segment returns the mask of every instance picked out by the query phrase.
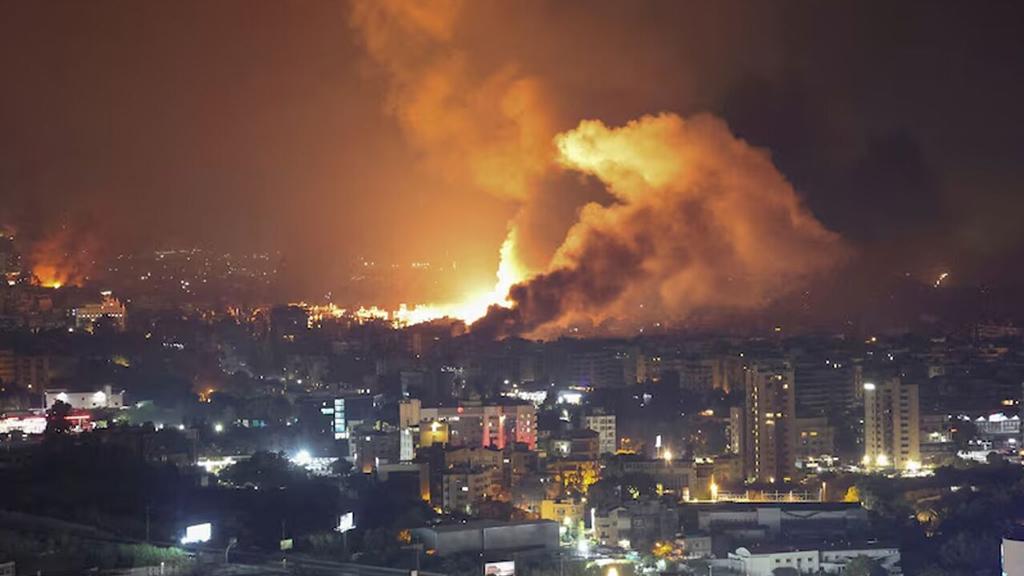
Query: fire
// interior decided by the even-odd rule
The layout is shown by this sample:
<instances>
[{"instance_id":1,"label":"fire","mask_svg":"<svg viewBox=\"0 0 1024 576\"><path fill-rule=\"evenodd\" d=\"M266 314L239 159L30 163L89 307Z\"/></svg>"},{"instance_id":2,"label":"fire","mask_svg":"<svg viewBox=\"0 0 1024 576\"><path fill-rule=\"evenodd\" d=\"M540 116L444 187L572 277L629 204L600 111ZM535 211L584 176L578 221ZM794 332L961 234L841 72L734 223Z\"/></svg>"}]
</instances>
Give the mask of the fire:
<instances>
[{"instance_id":1,"label":"fire","mask_svg":"<svg viewBox=\"0 0 1024 576\"><path fill-rule=\"evenodd\" d=\"M526 278L526 272L516 257L516 230L512 228L501 247L499 265L496 274L496 284L491 288L471 293L460 302L420 305L410 308L403 306L392 316L398 325L413 325L447 317L461 320L469 324L485 316L491 305L510 307L509 292L512 286Z\"/></svg>"},{"instance_id":2,"label":"fire","mask_svg":"<svg viewBox=\"0 0 1024 576\"><path fill-rule=\"evenodd\" d=\"M65 270L61 270L58 266L51 264L38 264L32 267L33 276L37 279L40 285L47 288L57 289L69 283L69 273Z\"/></svg>"},{"instance_id":3,"label":"fire","mask_svg":"<svg viewBox=\"0 0 1024 576\"><path fill-rule=\"evenodd\" d=\"M32 274L41 286L54 289L70 285L79 285L86 279L88 270L91 264L88 258L88 250L81 246L83 239L79 238L72 238L71 234L64 229L38 242L31 249L30 260L32 264Z\"/></svg>"},{"instance_id":4,"label":"fire","mask_svg":"<svg viewBox=\"0 0 1024 576\"><path fill-rule=\"evenodd\" d=\"M411 326L445 318L460 320L469 324L485 316L491 306L496 305L507 307L512 305L509 299L509 292L512 286L526 279L527 273L516 257L516 231L513 227L500 248L500 259L494 286L469 293L461 301L437 304L421 304L410 306L402 303L395 311L376 306L362 307L352 310L347 310L330 303L322 305L313 305L305 303L294 304L307 310L309 327L313 327L328 319L350 317L361 323L368 322L387 322L396 327Z\"/></svg>"}]
</instances>

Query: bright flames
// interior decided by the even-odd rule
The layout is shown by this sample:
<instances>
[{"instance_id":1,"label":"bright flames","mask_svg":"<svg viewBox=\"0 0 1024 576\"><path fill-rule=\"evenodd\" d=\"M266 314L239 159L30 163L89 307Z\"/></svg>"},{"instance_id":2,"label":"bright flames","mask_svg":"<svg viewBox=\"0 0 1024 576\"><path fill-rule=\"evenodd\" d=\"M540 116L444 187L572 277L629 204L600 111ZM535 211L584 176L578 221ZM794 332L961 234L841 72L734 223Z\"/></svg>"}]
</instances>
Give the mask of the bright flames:
<instances>
[{"instance_id":1,"label":"bright flames","mask_svg":"<svg viewBox=\"0 0 1024 576\"><path fill-rule=\"evenodd\" d=\"M55 265L47 264L38 264L33 267L32 272L33 276L37 279L40 285L47 288L59 288L67 284L69 279L69 275L66 271Z\"/></svg>"},{"instance_id":2,"label":"bright flames","mask_svg":"<svg viewBox=\"0 0 1024 576\"><path fill-rule=\"evenodd\" d=\"M502 244L496 283L492 288L470 293L463 301L440 304L423 304L411 306L402 303L396 310L388 310L377 306L363 307L350 311L332 304L320 305L298 304L308 310L310 327L315 326L325 319L350 316L361 322L388 322L397 327L410 326L444 318L457 319L469 324L483 317L492 305L511 306L508 296L510 288L527 277L527 273L516 258L516 230L512 229Z\"/></svg>"},{"instance_id":3,"label":"bright flames","mask_svg":"<svg viewBox=\"0 0 1024 576\"><path fill-rule=\"evenodd\" d=\"M507 307L512 304L508 299L509 291L513 285L525 279L527 274L516 258L516 230L512 229L502 244L496 283L492 288L469 294L463 301L454 303L418 305L410 308L403 305L390 316L396 324L413 325L447 317L461 320L469 324L483 317L491 305L498 305Z\"/></svg>"},{"instance_id":4,"label":"bright flames","mask_svg":"<svg viewBox=\"0 0 1024 576\"><path fill-rule=\"evenodd\" d=\"M58 288L71 285L80 285L86 280L93 263L89 256L89 239L62 229L51 234L34 244L30 249L29 258L32 275L40 286L48 288Z\"/></svg>"}]
</instances>

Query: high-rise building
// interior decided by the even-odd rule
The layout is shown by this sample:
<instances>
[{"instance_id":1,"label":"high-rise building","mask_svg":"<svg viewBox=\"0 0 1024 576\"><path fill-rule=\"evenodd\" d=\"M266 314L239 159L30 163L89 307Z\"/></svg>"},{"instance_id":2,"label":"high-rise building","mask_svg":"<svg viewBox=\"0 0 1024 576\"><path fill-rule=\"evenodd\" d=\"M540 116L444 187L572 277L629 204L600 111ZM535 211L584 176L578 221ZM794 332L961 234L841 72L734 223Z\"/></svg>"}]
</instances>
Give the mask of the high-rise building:
<instances>
[{"instance_id":1,"label":"high-rise building","mask_svg":"<svg viewBox=\"0 0 1024 576\"><path fill-rule=\"evenodd\" d=\"M797 416L804 418L811 418L823 416L830 416L846 411L853 411L857 409L856 393L857 387L862 385L861 367L851 360L831 355L824 357L820 354L804 354L793 363L796 383L796 400Z\"/></svg>"},{"instance_id":2,"label":"high-rise building","mask_svg":"<svg viewBox=\"0 0 1024 576\"><path fill-rule=\"evenodd\" d=\"M750 480L764 482L786 481L795 477L796 472L795 463L796 442L794 370L788 361L776 360L755 363L748 367L745 377L745 396L743 456L744 474Z\"/></svg>"},{"instance_id":3,"label":"high-rise building","mask_svg":"<svg viewBox=\"0 0 1024 576\"><path fill-rule=\"evenodd\" d=\"M745 406L734 406L730 408L728 427L728 451L733 454L740 455L744 454L745 428Z\"/></svg>"},{"instance_id":4,"label":"high-rise building","mask_svg":"<svg viewBox=\"0 0 1024 576\"><path fill-rule=\"evenodd\" d=\"M917 385L905 384L899 377L893 377L877 383L867 382L863 383L864 399L864 440L865 452L863 462L867 467L878 468L913 469L920 466L920 423L918 389Z\"/></svg>"}]
</instances>

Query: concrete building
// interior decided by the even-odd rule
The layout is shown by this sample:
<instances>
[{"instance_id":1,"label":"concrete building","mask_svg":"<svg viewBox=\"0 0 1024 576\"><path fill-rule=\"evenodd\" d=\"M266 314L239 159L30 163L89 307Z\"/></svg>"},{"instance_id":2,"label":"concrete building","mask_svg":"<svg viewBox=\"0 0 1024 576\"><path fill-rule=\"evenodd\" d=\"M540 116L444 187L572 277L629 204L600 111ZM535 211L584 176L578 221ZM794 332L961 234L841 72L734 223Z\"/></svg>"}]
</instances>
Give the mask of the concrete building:
<instances>
[{"instance_id":1,"label":"concrete building","mask_svg":"<svg viewBox=\"0 0 1024 576\"><path fill-rule=\"evenodd\" d=\"M583 519L584 507L581 502L573 500L551 499L546 499L541 502L539 515L542 519L554 521L561 525L567 523L574 524Z\"/></svg>"},{"instance_id":2,"label":"concrete building","mask_svg":"<svg viewBox=\"0 0 1024 576\"><path fill-rule=\"evenodd\" d=\"M738 503L720 503L699 506L697 513L698 530L719 534L739 534L750 539L767 539L833 536L840 537L855 536L865 532L869 526L868 512L857 503L792 503L765 505ZM750 531L755 526L758 530Z\"/></svg>"},{"instance_id":3,"label":"concrete building","mask_svg":"<svg viewBox=\"0 0 1024 576\"><path fill-rule=\"evenodd\" d=\"M101 321L109 322L117 331L125 330L126 310L124 305L108 291L101 292L102 300L98 302L86 304L71 311L74 319L76 329L92 331L97 323Z\"/></svg>"},{"instance_id":4,"label":"concrete building","mask_svg":"<svg viewBox=\"0 0 1024 576\"><path fill-rule=\"evenodd\" d=\"M602 546L616 546L629 547L629 537L631 525L630 515L625 507L619 506L600 513L595 512L593 519L593 527L595 538Z\"/></svg>"},{"instance_id":5,"label":"concrete building","mask_svg":"<svg viewBox=\"0 0 1024 576\"><path fill-rule=\"evenodd\" d=\"M1021 432L1021 421L1018 415L1008 417L1002 413L995 413L988 416L979 416L974 422L980 435L992 438L1013 437L1018 436Z\"/></svg>"},{"instance_id":6,"label":"concrete building","mask_svg":"<svg viewBox=\"0 0 1024 576\"><path fill-rule=\"evenodd\" d=\"M839 354L831 354L822 350L814 353L800 354L794 362L796 414L803 418L818 417L858 408L856 400L858 387L862 386L862 371L860 366Z\"/></svg>"},{"instance_id":7,"label":"concrete building","mask_svg":"<svg viewBox=\"0 0 1024 576\"><path fill-rule=\"evenodd\" d=\"M73 409L123 408L123 392L113 392L112 387L108 385L99 390L79 392L71 391L64 389L56 389L46 390L44 394L45 408L49 409L55 402L60 401L69 404Z\"/></svg>"},{"instance_id":8,"label":"concrete building","mask_svg":"<svg viewBox=\"0 0 1024 576\"><path fill-rule=\"evenodd\" d=\"M531 404L521 404L485 405L462 405L454 407L424 407L419 410L421 422L446 422L449 429L449 443L456 445L492 447L503 449L511 443L523 443L535 450L537 437L536 408Z\"/></svg>"},{"instance_id":9,"label":"concrete building","mask_svg":"<svg viewBox=\"0 0 1024 576\"><path fill-rule=\"evenodd\" d=\"M381 463L392 463L400 461L400 432L396 430L388 431L368 430L366 431L354 431L349 440L350 453L356 469L368 474L373 472Z\"/></svg>"},{"instance_id":10,"label":"concrete building","mask_svg":"<svg viewBox=\"0 0 1024 576\"><path fill-rule=\"evenodd\" d=\"M920 442L920 422L918 389L916 385L904 384L898 376L878 383L865 382L863 386L864 390L864 441L865 451L863 463L870 468L883 468L912 469L921 465Z\"/></svg>"},{"instance_id":11,"label":"concrete building","mask_svg":"<svg viewBox=\"0 0 1024 576\"><path fill-rule=\"evenodd\" d=\"M0 350L0 382L7 384L16 383L21 387L30 390L43 390L51 383L51 366L50 357L45 355L16 355L13 350Z\"/></svg>"},{"instance_id":12,"label":"concrete building","mask_svg":"<svg viewBox=\"0 0 1024 576\"><path fill-rule=\"evenodd\" d=\"M713 555L712 544L712 536L702 533L688 533L681 539L677 539L677 543L681 544L684 551L684 557L689 558L708 558Z\"/></svg>"},{"instance_id":13,"label":"concrete building","mask_svg":"<svg viewBox=\"0 0 1024 576\"><path fill-rule=\"evenodd\" d=\"M745 414L746 410L745 406L734 406L730 408L727 433L728 439L728 451L734 454L742 456L745 452L745 436L746 432L745 423Z\"/></svg>"},{"instance_id":14,"label":"concrete building","mask_svg":"<svg viewBox=\"0 0 1024 576\"><path fill-rule=\"evenodd\" d=\"M446 556L459 553L522 552L534 550L548 552L557 551L559 544L559 531L557 523L546 520L512 522L490 521L483 520L470 522L413 529L413 534L438 556Z\"/></svg>"},{"instance_id":15,"label":"concrete building","mask_svg":"<svg viewBox=\"0 0 1024 576\"><path fill-rule=\"evenodd\" d=\"M656 541L674 538L679 529L679 518L677 509L659 500L645 500L641 501L633 501L605 510L595 510L593 516L595 537L601 545L644 548Z\"/></svg>"},{"instance_id":16,"label":"concrete building","mask_svg":"<svg viewBox=\"0 0 1024 576\"><path fill-rule=\"evenodd\" d=\"M788 361L757 362L748 367L745 377L745 397L743 455L745 475L749 480L772 483L793 479L796 474L795 462L796 445L794 372Z\"/></svg>"},{"instance_id":17,"label":"concrete building","mask_svg":"<svg viewBox=\"0 0 1024 576\"><path fill-rule=\"evenodd\" d=\"M610 460L604 473L625 475L640 474L649 476L666 491L681 495L686 488L691 488L694 471L694 465L691 461L680 459L668 460L643 458L642 456L629 454L630 455L620 455Z\"/></svg>"},{"instance_id":18,"label":"concrete building","mask_svg":"<svg viewBox=\"0 0 1024 576\"><path fill-rule=\"evenodd\" d=\"M559 384L592 389L618 387L624 386L634 375L627 373L627 366L631 365L635 366L635 361L628 352L613 346L590 348L590 343L566 342L565 344L573 349L566 350L551 364L554 369L554 376Z\"/></svg>"},{"instance_id":19,"label":"concrete building","mask_svg":"<svg viewBox=\"0 0 1024 576\"><path fill-rule=\"evenodd\" d=\"M614 454L617 450L616 416L609 414L595 414L584 417L584 427L598 433L599 441L599 450L600 454Z\"/></svg>"},{"instance_id":20,"label":"concrete building","mask_svg":"<svg viewBox=\"0 0 1024 576\"><path fill-rule=\"evenodd\" d=\"M421 421L421 409L422 405L420 399L405 399L399 402L399 427L402 429L417 427Z\"/></svg>"},{"instance_id":21,"label":"concrete building","mask_svg":"<svg viewBox=\"0 0 1024 576\"><path fill-rule=\"evenodd\" d=\"M1024 576L1024 527L1017 527L1002 538L1001 547L1001 558L1002 572L1003 576Z\"/></svg>"},{"instance_id":22,"label":"concrete building","mask_svg":"<svg viewBox=\"0 0 1024 576\"><path fill-rule=\"evenodd\" d=\"M599 450L600 444L599 433L591 429L573 430L549 437L548 455L558 457L571 457L584 460L597 460L599 456Z\"/></svg>"},{"instance_id":23,"label":"concrete building","mask_svg":"<svg viewBox=\"0 0 1024 576\"><path fill-rule=\"evenodd\" d=\"M835 452L835 434L834 429L830 424L828 418L821 416L817 417L799 418L795 419L797 444L796 445L796 456L798 460L816 459L825 456L833 456Z\"/></svg>"},{"instance_id":24,"label":"concrete building","mask_svg":"<svg viewBox=\"0 0 1024 576\"><path fill-rule=\"evenodd\" d=\"M504 452L491 448L467 447L456 447L444 451L445 467L449 469L453 468L462 467L482 468L487 467L501 467L503 464Z\"/></svg>"},{"instance_id":25,"label":"concrete building","mask_svg":"<svg viewBox=\"0 0 1024 576\"><path fill-rule=\"evenodd\" d=\"M502 475L500 469L493 467L476 468L466 467L460 467L442 472L442 505L445 510L471 514L475 511L476 505L487 499L497 499L501 494L502 490L501 479Z\"/></svg>"},{"instance_id":26,"label":"concrete building","mask_svg":"<svg viewBox=\"0 0 1024 576\"><path fill-rule=\"evenodd\" d=\"M897 547L885 546L848 544L840 547L810 546L776 546L740 547L728 556L734 570L748 576L773 576L775 570L782 568L790 568L801 574L825 573L830 574L841 574L850 560L861 555L877 560L890 574L899 574L900 551Z\"/></svg>"}]
</instances>

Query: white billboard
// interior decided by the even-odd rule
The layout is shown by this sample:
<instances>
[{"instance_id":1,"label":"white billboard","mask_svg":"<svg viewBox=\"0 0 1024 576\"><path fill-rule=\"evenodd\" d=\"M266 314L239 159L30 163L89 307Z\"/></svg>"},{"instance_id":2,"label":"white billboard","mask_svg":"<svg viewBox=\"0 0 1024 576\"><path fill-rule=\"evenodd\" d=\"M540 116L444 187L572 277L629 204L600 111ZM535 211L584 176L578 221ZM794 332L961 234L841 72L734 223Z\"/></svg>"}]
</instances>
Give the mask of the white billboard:
<instances>
[{"instance_id":1,"label":"white billboard","mask_svg":"<svg viewBox=\"0 0 1024 576\"><path fill-rule=\"evenodd\" d=\"M184 537L180 540L182 544L202 543L208 542L212 536L212 527L211 523L204 523L200 524L187 526Z\"/></svg>"},{"instance_id":2,"label":"white billboard","mask_svg":"<svg viewBox=\"0 0 1024 576\"><path fill-rule=\"evenodd\" d=\"M514 576L515 572L515 561L502 561L500 562L493 562L485 563L484 570L485 576Z\"/></svg>"},{"instance_id":3,"label":"white billboard","mask_svg":"<svg viewBox=\"0 0 1024 576\"><path fill-rule=\"evenodd\" d=\"M338 526L334 529L340 533L344 533L355 528L354 520L354 516L352 512L349 512L341 516L340 515Z\"/></svg>"}]
</instances>

